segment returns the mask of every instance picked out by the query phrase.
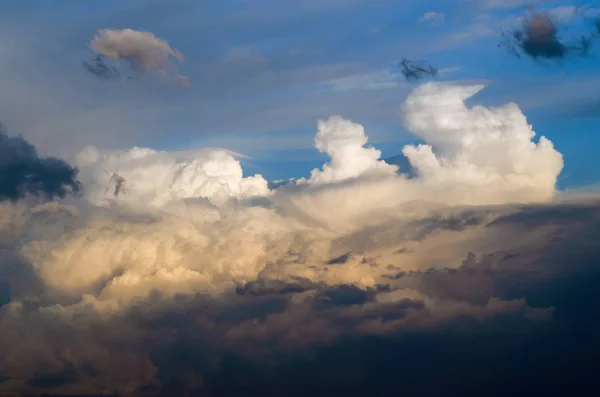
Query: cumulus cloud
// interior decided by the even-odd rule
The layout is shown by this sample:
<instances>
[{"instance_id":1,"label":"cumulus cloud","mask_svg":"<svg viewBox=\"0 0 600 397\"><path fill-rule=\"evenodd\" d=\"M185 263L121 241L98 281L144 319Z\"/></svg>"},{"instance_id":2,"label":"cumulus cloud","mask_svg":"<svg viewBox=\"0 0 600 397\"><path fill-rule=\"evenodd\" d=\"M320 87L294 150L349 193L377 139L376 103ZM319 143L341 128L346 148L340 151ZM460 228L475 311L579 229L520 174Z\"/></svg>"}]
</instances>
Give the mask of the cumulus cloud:
<instances>
[{"instance_id":1,"label":"cumulus cloud","mask_svg":"<svg viewBox=\"0 0 600 397\"><path fill-rule=\"evenodd\" d=\"M362 382L346 374L363 372L352 350L359 345L365 354L392 349L408 361L395 376L378 378L388 387L402 380L408 395L423 391L424 384L411 383L410 365L424 371L412 337L428 338L424 344L449 346L445 338L476 340L491 335L510 335L506 349L524 343L525 335L552 330L557 300L540 299L551 275L569 274L573 267L566 259L575 246L588 257L599 254L588 234L597 228L597 204L551 204L563 159L545 137L538 140L518 107L513 103L499 108L469 107L464 102L484 87L431 83L415 89L401 108L405 126L427 144L403 148L415 176L409 179L400 167L383 162L379 151L369 146L363 126L335 115L318 123L314 147L331 158L324 166L298 182L271 189L260 175L245 177L234 154L221 149L175 153L142 148L110 153L89 148L76 155L86 193L83 197L32 207L24 202L4 202L0 212L0 300L0 393L121 395L247 395L249 388L262 395L266 384L277 396L293 389L314 396L330 390L362 390ZM465 347L475 362L495 351L486 349L479 354ZM446 363L431 372L434 378L448 372ZM449 389L440 386L428 395L440 395ZM438 350L427 352L433 356L448 359ZM335 345L345 351L330 354ZM353 360L340 359L346 351ZM375 340L387 348L370 345Z\"/></svg>"},{"instance_id":2,"label":"cumulus cloud","mask_svg":"<svg viewBox=\"0 0 600 397\"><path fill-rule=\"evenodd\" d=\"M0 124L0 201L5 200L17 201L28 196L34 196L49 199L64 197L70 193L79 193L81 186L77 178L79 171L62 160L54 157L44 157L39 155L36 148L22 137L18 136L8 136L4 127Z\"/></svg>"},{"instance_id":3,"label":"cumulus cloud","mask_svg":"<svg viewBox=\"0 0 600 397\"><path fill-rule=\"evenodd\" d=\"M407 99L403 107L404 120L408 128L428 144L404 147L403 152L417 172L426 182L440 186L453 186L459 191L461 186L482 187L479 193L491 200L494 195L502 194L504 200L541 200L550 199L554 193L556 179L563 166L562 156L544 136L537 143L533 141L535 133L516 104L509 104L499 108L486 108L481 106L467 107L464 102L485 87L481 85L471 86L425 84L415 90Z\"/></svg>"},{"instance_id":4,"label":"cumulus cloud","mask_svg":"<svg viewBox=\"0 0 600 397\"><path fill-rule=\"evenodd\" d=\"M345 180L371 174L394 175L398 168L389 164L380 159L381 152L373 147L365 147L368 139L362 126L351 121L345 120L340 116L333 116L326 120L321 120L318 124L318 131L315 138L315 145L316 149L329 155L331 161L324 165L322 170L314 169L308 183L328 183Z\"/></svg>"},{"instance_id":5,"label":"cumulus cloud","mask_svg":"<svg viewBox=\"0 0 600 397\"><path fill-rule=\"evenodd\" d=\"M141 76L151 72L156 73L162 78L176 85L185 86L189 84L188 78L178 73L170 58L175 58L178 62L183 62L183 55L179 51L172 48L167 41L157 38L152 32L138 31L130 29L104 29L99 31L89 44L91 49L101 56L92 63L85 63L86 68L91 72L103 78L117 76L118 71L105 65L102 58L126 62L136 75Z\"/></svg>"},{"instance_id":6,"label":"cumulus cloud","mask_svg":"<svg viewBox=\"0 0 600 397\"><path fill-rule=\"evenodd\" d=\"M269 191L267 181L260 175L244 177L240 163L230 152L223 150L173 153L161 152L146 148L135 148L122 152L101 152L91 146L76 155L76 163L81 170L81 178L88 187L87 198L98 205L109 198L106 193L111 192L113 196L118 196L127 180L129 187L126 195L121 195L121 199L137 205L163 206L172 201L196 198L203 198L217 205L224 204L231 199L246 199L257 196L267 195Z\"/></svg>"}]
</instances>

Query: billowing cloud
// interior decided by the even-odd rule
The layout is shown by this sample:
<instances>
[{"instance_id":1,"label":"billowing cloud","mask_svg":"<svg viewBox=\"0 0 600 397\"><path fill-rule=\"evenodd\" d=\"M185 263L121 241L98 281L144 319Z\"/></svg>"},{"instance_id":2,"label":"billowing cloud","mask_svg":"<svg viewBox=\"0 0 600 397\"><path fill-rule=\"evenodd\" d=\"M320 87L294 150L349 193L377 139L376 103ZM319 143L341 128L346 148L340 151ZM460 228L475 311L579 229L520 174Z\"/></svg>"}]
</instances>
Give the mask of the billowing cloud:
<instances>
[{"instance_id":1,"label":"billowing cloud","mask_svg":"<svg viewBox=\"0 0 600 397\"><path fill-rule=\"evenodd\" d=\"M315 146L320 152L327 153L331 159L329 163L325 164L321 170L314 169L308 183L328 183L346 180L364 175L373 174L394 175L398 168L388 164L380 159L381 152L373 147L364 147L368 140L363 127L360 125L344 119L339 116L333 116L326 120L318 121L318 131L315 138Z\"/></svg>"},{"instance_id":2,"label":"billowing cloud","mask_svg":"<svg viewBox=\"0 0 600 397\"><path fill-rule=\"evenodd\" d=\"M230 152L222 150L174 153L160 152L145 148L136 148L123 152L100 152L92 146L77 154L76 164L81 168L81 176L88 187L88 199L97 204L113 196L117 196L121 193L121 199L136 205L140 204L160 207L172 201L195 198L203 198L215 204L222 204L231 199L245 199L257 196L267 195L269 191L267 181L260 175L244 177L241 165ZM122 192L124 187L128 187L126 192Z\"/></svg>"},{"instance_id":3,"label":"billowing cloud","mask_svg":"<svg viewBox=\"0 0 600 397\"><path fill-rule=\"evenodd\" d=\"M0 201L5 200L17 201L28 196L34 196L49 199L65 197L69 193L79 193L81 185L78 180L78 170L60 159L53 157L44 157L39 155L36 148L21 136L8 136L3 126L0 124Z\"/></svg>"},{"instance_id":4,"label":"billowing cloud","mask_svg":"<svg viewBox=\"0 0 600 397\"><path fill-rule=\"evenodd\" d=\"M464 102L485 87L481 85L472 86L425 84L415 90L407 99L403 107L404 119L408 128L428 144L404 147L403 152L417 172L427 182L442 188L454 185L456 194L464 186L474 193L476 186L480 186L479 193L491 200L494 195L501 194L506 201L534 201L550 199L554 193L556 179L563 166L562 156L545 137L540 137L537 143L533 141L535 133L516 104L510 104L497 108L486 108L481 106L467 107Z\"/></svg>"},{"instance_id":5,"label":"billowing cloud","mask_svg":"<svg viewBox=\"0 0 600 397\"><path fill-rule=\"evenodd\" d=\"M0 394L151 395L211 395L284 394L291 389L306 395L367 391L359 349L383 372L374 393L400 383L407 394L443 395L452 386L459 394L471 375L461 372L445 379L453 353L445 350L459 342L461 354L478 363L499 357L494 347L477 343L495 334L501 337L503 352L516 351L533 335L543 335L552 342L561 338L553 333L566 298L547 297L553 276L575 281L587 258L598 258L595 236L599 209L595 202L555 203L555 185L563 160L545 137L538 140L518 107L512 103L499 108L469 107L464 102L484 87L428 83L414 90L402 107L403 122L425 144L403 148L415 176L408 179L399 168L381 161L379 151L369 146L363 126L335 115L318 123L315 146L331 159L304 180L272 189L260 175L245 177L235 155L222 149L174 153L138 148L120 152L104 152L90 147L76 156L85 190L84 197L30 207L26 202L4 203L0 215L0 309ZM427 373L436 381L434 388L417 381L412 371ZM494 370L476 366L480 378L497 380ZM378 350L380 358L403 357L400 364L375 360ZM570 263L575 251L580 265Z\"/></svg>"},{"instance_id":6,"label":"billowing cloud","mask_svg":"<svg viewBox=\"0 0 600 397\"><path fill-rule=\"evenodd\" d=\"M134 73L139 76L151 73L156 73L162 78L177 85L186 86L190 83L188 78L178 73L176 67L171 61L171 57L180 62L183 61L183 56L179 51L174 49L164 40L158 38L150 32L140 31L129 29L104 29L99 31L89 44L91 49L101 56L92 63L86 63L86 68L93 73L105 78L118 75L116 69L106 66L101 57L113 60L126 62Z\"/></svg>"}]
</instances>

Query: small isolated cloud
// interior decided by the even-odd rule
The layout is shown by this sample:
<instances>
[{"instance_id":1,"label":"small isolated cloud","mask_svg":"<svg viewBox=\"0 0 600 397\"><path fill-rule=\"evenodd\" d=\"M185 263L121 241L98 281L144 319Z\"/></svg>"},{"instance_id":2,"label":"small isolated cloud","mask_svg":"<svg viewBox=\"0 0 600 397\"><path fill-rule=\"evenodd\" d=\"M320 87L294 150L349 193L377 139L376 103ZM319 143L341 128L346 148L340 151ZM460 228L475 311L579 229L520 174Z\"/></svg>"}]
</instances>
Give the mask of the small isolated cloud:
<instances>
[{"instance_id":1,"label":"small isolated cloud","mask_svg":"<svg viewBox=\"0 0 600 397\"><path fill-rule=\"evenodd\" d=\"M439 75L441 76L454 73L455 72L462 70L464 68L461 66L457 66L453 67L441 68L438 70Z\"/></svg>"},{"instance_id":2,"label":"small isolated cloud","mask_svg":"<svg viewBox=\"0 0 600 397\"><path fill-rule=\"evenodd\" d=\"M438 69L429 64L427 61L419 60L411 60L404 58L399 64L400 71L404 77L408 81L415 81L427 77L436 77L439 73Z\"/></svg>"},{"instance_id":3,"label":"small isolated cloud","mask_svg":"<svg viewBox=\"0 0 600 397\"><path fill-rule=\"evenodd\" d=\"M559 27L557 20L571 19L575 14L575 9L572 7L565 7L552 11L533 11L523 19L521 28L504 34L505 39L500 45L505 46L516 56L526 55L535 60L553 60L558 61L566 58L570 56L582 56L586 55L596 33L591 33L569 41L559 36Z\"/></svg>"},{"instance_id":4,"label":"small isolated cloud","mask_svg":"<svg viewBox=\"0 0 600 397\"><path fill-rule=\"evenodd\" d=\"M183 55L179 51L172 48L167 41L158 38L150 32L140 31L129 29L104 29L99 31L89 44L91 49L101 56L92 62L85 63L87 69L91 72L102 77L109 77L114 76L119 72L105 65L102 58L126 62L135 75L139 77L152 73L156 73L163 79L171 83L182 86L187 86L189 82L188 78L178 73L175 65L171 61L171 57L179 62L183 62Z\"/></svg>"},{"instance_id":5,"label":"small isolated cloud","mask_svg":"<svg viewBox=\"0 0 600 397\"><path fill-rule=\"evenodd\" d=\"M14 137L8 136L3 126L0 124L0 201L6 200L15 201L31 196L52 199L56 197L64 197L69 193L79 193L81 186L77 179L78 169L71 166L64 161L54 157L43 157L39 155L36 148L21 136Z\"/></svg>"},{"instance_id":6,"label":"small isolated cloud","mask_svg":"<svg viewBox=\"0 0 600 397\"><path fill-rule=\"evenodd\" d=\"M445 14L440 12L430 11L431 12L427 12L421 16L418 20L419 23L426 23L430 24L434 26L438 26L442 24L445 20Z\"/></svg>"}]
</instances>

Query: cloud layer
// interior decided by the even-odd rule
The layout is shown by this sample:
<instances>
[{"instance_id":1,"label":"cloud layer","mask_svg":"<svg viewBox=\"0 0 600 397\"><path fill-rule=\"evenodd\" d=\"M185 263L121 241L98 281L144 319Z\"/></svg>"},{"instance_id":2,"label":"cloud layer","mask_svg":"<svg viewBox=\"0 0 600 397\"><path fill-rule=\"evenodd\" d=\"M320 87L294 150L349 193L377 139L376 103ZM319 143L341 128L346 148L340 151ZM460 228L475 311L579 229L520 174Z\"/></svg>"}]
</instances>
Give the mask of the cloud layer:
<instances>
[{"instance_id":1,"label":"cloud layer","mask_svg":"<svg viewBox=\"0 0 600 397\"><path fill-rule=\"evenodd\" d=\"M381 349L402 352L420 338L439 344L452 337L477 339L490 334L509 335L517 345L534 332L551 332L556 301L540 299L534 306L528 296L542 290L552 275L570 274L572 268L560 260L575 245L588 256L597 253L581 239L595 226L598 211L595 203L553 205L556 179L562 168L562 157L544 137L534 142L535 134L516 104L495 108L465 105L465 101L484 87L429 83L414 90L401 109L406 127L427 143L402 150L417 174L408 179L398 167L382 162L379 151L369 146L363 126L336 115L319 122L314 145L331 159L307 178L272 190L260 175L244 176L235 155L222 149L175 153L136 148L122 152L104 152L91 147L77 155L85 197L32 206L24 202L3 203L0 220L0 323L0 391L7 393L102 395L184 395L202 392L207 395L287 394L295 388L299 394L325 395L332 391L380 391L399 375L409 396L426 390L426 385L411 380L410 367L425 370L416 351L401 353L403 374L382 373L381 384L369 386L354 348L370 355ZM428 395L442 395L447 383L439 366L431 374L438 382ZM467 349L476 362L483 357ZM338 348L353 358L344 360ZM578 220L565 226L563 218Z\"/></svg>"}]
</instances>

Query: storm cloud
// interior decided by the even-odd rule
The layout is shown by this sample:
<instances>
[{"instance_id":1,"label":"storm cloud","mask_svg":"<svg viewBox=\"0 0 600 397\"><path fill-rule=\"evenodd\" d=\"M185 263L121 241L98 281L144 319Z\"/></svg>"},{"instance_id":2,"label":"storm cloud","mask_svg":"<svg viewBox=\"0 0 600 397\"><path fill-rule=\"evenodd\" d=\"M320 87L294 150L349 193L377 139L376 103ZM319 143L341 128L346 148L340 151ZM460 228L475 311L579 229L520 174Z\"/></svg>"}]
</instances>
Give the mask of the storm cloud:
<instances>
[{"instance_id":1,"label":"storm cloud","mask_svg":"<svg viewBox=\"0 0 600 397\"><path fill-rule=\"evenodd\" d=\"M36 148L21 136L9 136L4 127L0 124L0 201L5 200L16 201L28 196L34 196L46 199L62 198L71 193L80 193L81 185L77 179L78 169L69 165L63 160L53 157L44 157L39 155Z\"/></svg>"},{"instance_id":2,"label":"storm cloud","mask_svg":"<svg viewBox=\"0 0 600 397\"><path fill-rule=\"evenodd\" d=\"M417 87L401 106L404 126L426 143L402 148L414 175L408 179L400 166L384 162L379 151L367 145L369 137L363 126L337 115L317 122L314 146L330 158L307 177L273 189L261 175L245 175L234 153L219 148L176 153L143 148L107 152L89 146L75 157L86 193L79 198L36 205L23 201L1 203L0 230L0 392L10 395L207 396L346 395L387 395L390 389L411 396L479 395L483 389L506 394L508 386L525 378L524 391L563 390L590 373L582 362L598 349L590 315L599 305L592 280L598 279L600 205L596 197L566 201L557 196L555 185L563 165L561 153L544 137L538 138L516 104L492 108L464 103L484 86L430 83ZM134 185L127 194L117 194L108 168ZM570 377L547 379L546 375L568 368Z\"/></svg>"}]
</instances>

